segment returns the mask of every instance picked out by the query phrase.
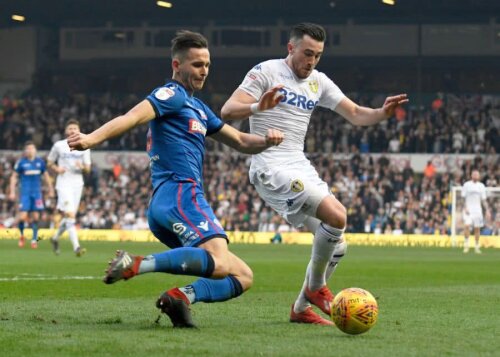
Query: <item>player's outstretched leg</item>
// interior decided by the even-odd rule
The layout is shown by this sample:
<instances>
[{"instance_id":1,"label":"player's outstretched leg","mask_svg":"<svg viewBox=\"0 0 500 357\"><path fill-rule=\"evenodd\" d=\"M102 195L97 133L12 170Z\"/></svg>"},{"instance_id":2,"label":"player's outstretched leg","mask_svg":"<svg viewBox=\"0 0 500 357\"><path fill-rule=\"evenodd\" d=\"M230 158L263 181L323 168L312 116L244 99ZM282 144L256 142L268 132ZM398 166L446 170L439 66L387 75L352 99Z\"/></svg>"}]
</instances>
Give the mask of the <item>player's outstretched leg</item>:
<instances>
[{"instance_id":1,"label":"player's outstretched leg","mask_svg":"<svg viewBox=\"0 0 500 357\"><path fill-rule=\"evenodd\" d=\"M162 272L181 275L211 276L214 270L214 261L211 255L205 250L200 248L182 247L159 253L146 256L145 257L131 254L122 250L117 251L116 256L110 263L103 281L107 284L111 284L121 280L127 280L139 274L154 272Z\"/></svg>"},{"instance_id":2,"label":"player's outstretched leg","mask_svg":"<svg viewBox=\"0 0 500 357\"><path fill-rule=\"evenodd\" d=\"M253 282L253 274L250 268L243 261L228 250L226 239L214 238L196 248L190 247L177 248L161 253L149 255L145 257L130 254L124 251L117 251L116 258L111 261L103 279L105 283L110 284L120 280L127 280L139 274L154 272L163 272L181 275L193 275L203 277L188 286L172 289L162 294L157 302L158 307L170 317L175 327L189 327L193 325L189 312L189 305L198 302L218 302L237 297L250 288Z\"/></svg>"},{"instance_id":3,"label":"player's outstretched leg","mask_svg":"<svg viewBox=\"0 0 500 357\"><path fill-rule=\"evenodd\" d=\"M161 295L157 302L157 306L168 315L175 327L193 327L194 325L190 314L189 305L201 302L222 302L237 297L250 288L253 282L253 274L250 268L239 258L230 252L227 252L229 264L230 274L221 279L217 279L201 278L189 285L179 288L175 288L168 291ZM219 260L219 256L215 255L216 266L214 272L214 277L219 277L222 272L217 264Z\"/></svg>"}]
</instances>

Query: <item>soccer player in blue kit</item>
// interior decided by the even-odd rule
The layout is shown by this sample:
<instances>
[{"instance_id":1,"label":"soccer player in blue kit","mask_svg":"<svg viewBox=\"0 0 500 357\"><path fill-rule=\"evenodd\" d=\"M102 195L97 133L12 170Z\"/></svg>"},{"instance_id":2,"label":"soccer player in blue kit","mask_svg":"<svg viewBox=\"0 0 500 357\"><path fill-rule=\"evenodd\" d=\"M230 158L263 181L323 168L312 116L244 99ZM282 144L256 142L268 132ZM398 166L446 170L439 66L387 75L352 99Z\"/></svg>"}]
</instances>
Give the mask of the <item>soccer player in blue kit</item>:
<instances>
[{"instance_id":1,"label":"soccer player in blue kit","mask_svg":"<svg viewBox=\"0 0 500 357\"><path fill-rule=\"evenodd\" d=\"M49 197L54 197L54 190L43 159L36 156L37 152L35 144L31 141L27 141L24 146L24 155L15 164L13 173L10 178L10 193L9 198L15 201L17 184L20 183L19 188L19 210L18 227L20 231L20 238L18 244L21 248L25 246L24 228L28 218L28 214L31 213L31 217L30 226L33 232L31 243L31 248L37 249L39 212L44 209L44 204L42 190L42 178L48 188Z\"/></svg>"},{"instance_id":2,"label":"soccer player in blue kit","mask_svg":"<svg viewBox=\"0 0 500 357\"><path fill-rule=\"evenodd\" d=\"M172 80L155 90L141 102L124 115L116 117L88 135L78 133L68 137L68 145L75 150L84 150L95 146L110 138L121 134L140 124L149 123L147 150L149 154L153 188L153 193L148 212L150 229L159 240L172 249L160 253L143 256L134 255L120 250L110 263L104 278L106 284L129 279L139 274L154 272L198 276L198 280L184 287L171 289L163 293L155 304L162 312L167 314L175 327L194 327L188 306L197 302L217 302L235 298L250 288L253 282L253 274L249 266L229 250L227 235L204 197L202 176L205 136L209 136L241 152L251 154L260 152L283 141L282 132L270 128L264 136L243 133L224 123L200 100L192 96L194 92L202 89L209 71L210 57L207 41L201 34L188 31L180 31L172 41ZM259 104L262 110L273 108L282 99L278 92L281 86L275 86L263 95Z\"/></svg>"}]
</instances>

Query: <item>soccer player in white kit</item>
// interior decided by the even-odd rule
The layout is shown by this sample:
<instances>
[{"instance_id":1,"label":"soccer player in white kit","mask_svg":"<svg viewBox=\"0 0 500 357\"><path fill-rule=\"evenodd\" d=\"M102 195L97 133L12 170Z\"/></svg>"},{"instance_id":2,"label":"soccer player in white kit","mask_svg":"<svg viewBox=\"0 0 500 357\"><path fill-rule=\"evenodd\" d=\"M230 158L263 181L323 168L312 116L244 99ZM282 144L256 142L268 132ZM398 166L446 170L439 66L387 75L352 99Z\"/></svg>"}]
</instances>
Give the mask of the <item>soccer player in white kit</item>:
<instances>
[{"instance_id":1,"label":"soccer player in white kit","mask_svg":"<svg viewBox=\"0 0 500 357\"><path fill-rule=\"evenodd\" d=\"M90 150L80 151L71 151L66 139L55 142L48 156L48 167L57 173L56 189L58 198L57 201L57 209L63 212L64 216L56 233L51 240L54 252L59 255L59 237L67 230L76 256L79 257L85 253L85 249L80 246L75 225L76 214L78 210L84 184L83 173L89 173L91 165ZM66 123L65 132L66 138L80 131L79 121L71 119Z\"/></svg>"},{"instance_id":2,"label":"soccer player in white kit","mask_svg":"<svg viewBox=\"0 0 500 357\"><path fill-rule=\"evenodd\" d=\"M303 153L305 136L312 112L316 106L326 107L337 112L355 125L366 126L376 124L393 116L396 107L408 101L406 94L388 97L381 108L373 109L359 106L346 97L333 81L315 68L322 55L326 36L325 30L319 24L301 23L292 28L288 45L288 56L284 59L275 59L262 62L249 71L242 83L223 106L221 113L222 118L228 120L250 117L250 133L262 135L269 128L274 127L284 132L285 139L281 145L252 156L249 174L250 180L262 199L289 222L296 226L305 225L314 235L311 259L307 268L305 280L301 291L291 310L290 322L332 325L331 321L322 317L313 311L311 304L315 305L330 316L333 295L327 287L326 282L345 253L346 245L343 235L346 224L346 208L331 194L328 184L321 180L316 170ZM282 86L274 99L279 104L267 111L259 100L264 93L277 85Z\"/></svg>"},{"instance_id":3,"label":"soccer player in white kit","mask_svg":"<svg viewBox=\"0 0 500 357\"><path fill-rule=\"evenodd\" d=\"M485 185L480 180L480 176L479 171L473 170L471 174L471 180L464 183L462 190L462 196L465 200L463 212L464 230L464 253L468 253L469 249L469 243L470 227L473 227L475 239L475 253L479 254L481 253L480 246L480 229L484 224L483 217L482 204L484 204L487 217L490 214L488 205Z\"/></svg>"}]
</instances>

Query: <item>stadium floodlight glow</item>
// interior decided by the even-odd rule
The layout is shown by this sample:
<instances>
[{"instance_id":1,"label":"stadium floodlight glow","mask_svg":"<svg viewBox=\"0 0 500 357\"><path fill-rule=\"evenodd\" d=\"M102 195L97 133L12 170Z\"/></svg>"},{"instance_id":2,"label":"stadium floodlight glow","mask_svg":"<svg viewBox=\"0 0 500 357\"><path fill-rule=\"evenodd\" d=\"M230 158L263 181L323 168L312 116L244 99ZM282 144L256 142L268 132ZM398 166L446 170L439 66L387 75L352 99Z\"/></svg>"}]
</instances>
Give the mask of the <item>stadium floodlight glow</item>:
<instances>
[{"instance_id":1,"label":"stadium floodlight glow","mask_svg":"<svg viewBox=\"0 0 500 357\"><path fill-rule=\"evenodd\" d=\"M12 20L16 21L23 22L25 21L25 17L21 15L13 14L11 17Z\"/></svg>"},{"instance_id":2,"label":"stadium floodlight glow","mask_svg":"<svg viewBox=\"0 0 500 357\"><path fill-rule=\"evenodd\" d=\"M382 4L383 3L387 5L395 5L395 0L382 0Z\"/></svg>"},{"instance_id":3,"label":"stadium floodlight glow","mask_svg":"<svg viewBox=\"0 0 500 357\"><path fill-rule=\"evenodd\" d=\"M172 3L165 1L158 1L156 2L157 6L161 7L170 8L173 6Z\"/></svg>"}]
</instances>

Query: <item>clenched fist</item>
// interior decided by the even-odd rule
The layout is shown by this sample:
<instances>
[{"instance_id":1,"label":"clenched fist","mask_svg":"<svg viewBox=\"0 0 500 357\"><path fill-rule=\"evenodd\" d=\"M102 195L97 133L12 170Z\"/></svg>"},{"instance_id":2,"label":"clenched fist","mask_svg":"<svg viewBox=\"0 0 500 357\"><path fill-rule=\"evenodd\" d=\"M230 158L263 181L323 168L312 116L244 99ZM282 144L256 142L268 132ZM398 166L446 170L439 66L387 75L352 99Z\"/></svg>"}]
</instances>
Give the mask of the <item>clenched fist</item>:
<instances>
[{"instance_id":1,"label":"clenched fist","mask_svg":"<svg viewBox=\"0 0 500 357\"><path fill-rule=\"evenodd\" d=\"M83 151L90 148L90 145L87 139L87 135L82 133L76 133L71 135L67 138L67 142L71 150L74 150Z\"/></svg>"},{"instance_id":2,"label":"clenched fist","mask_svg":"<svg viewBox=\"0 0 500 357\"><path fill-rule=\"evenodd\" d=\"M280 130L274 129L268 129L267 132L266 137L265 137L267 145L272 146L277 146L283 142L284 138L284 134Z\"/></svg>"}]
</instances>

